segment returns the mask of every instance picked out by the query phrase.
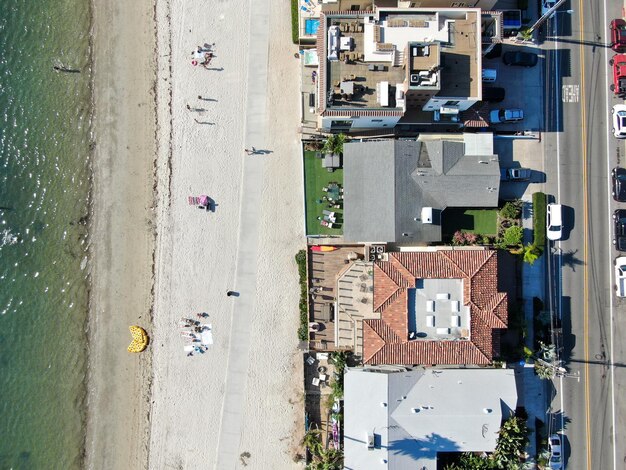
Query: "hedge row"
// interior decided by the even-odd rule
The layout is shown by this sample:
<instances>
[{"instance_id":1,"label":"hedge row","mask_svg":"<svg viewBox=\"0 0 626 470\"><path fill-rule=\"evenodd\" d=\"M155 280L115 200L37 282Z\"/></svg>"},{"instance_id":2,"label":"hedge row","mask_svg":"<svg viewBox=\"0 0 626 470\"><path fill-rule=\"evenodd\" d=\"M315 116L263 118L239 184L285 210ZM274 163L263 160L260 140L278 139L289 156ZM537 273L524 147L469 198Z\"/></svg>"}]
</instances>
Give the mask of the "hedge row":
<instances>
[{"instance_id":1,"label":"hedge row","mask_svg":"<svg viewBox=\"0 0 626 470\"><path fill-rule=\"evenodd\" d=\"M298 329L298 337L300 341L308 341L308 310L307 279L306 256L306 250L300 250L295 257L298 267L300 287L301 293L299 305L300 315L300 325Z\"/></svg>"},{"instance_id":2,"label":"hedge row","mask_svg":"<svg viewBox=\"0 0 626 470\"><path fill-rule=\"evenodd\" d=\"M546 214L547 198L545 194L541 192L537 192L533 194L533 219L534 241L534 245L543 250L546 242Z\"/></svg>"},{"instance_id":3,"label":"hedge row","mask_svg":"<svg viewBox=\"0 0 626 470\"><path fill-rule=\"evenodd\" d=\"M299 40L299 0L291 0L291 11L292 33L292 40L294 44L298 44Z\"/></svg>"}]
</instances>

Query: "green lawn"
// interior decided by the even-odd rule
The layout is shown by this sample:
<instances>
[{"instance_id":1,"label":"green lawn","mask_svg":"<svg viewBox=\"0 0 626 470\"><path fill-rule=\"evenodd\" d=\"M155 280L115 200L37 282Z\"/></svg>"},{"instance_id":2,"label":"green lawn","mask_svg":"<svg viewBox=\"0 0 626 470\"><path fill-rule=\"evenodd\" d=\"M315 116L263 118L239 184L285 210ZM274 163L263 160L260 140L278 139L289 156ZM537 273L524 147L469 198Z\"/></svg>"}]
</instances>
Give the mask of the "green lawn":
<instances>
[{"instance_id":1,"label":"green lawn","mask_svg":"<svg viewBox=\"0 0 626 470\"><path fill-rule=\"evenodd\" d=\"M306 235L342 235L343 211L343 207L331 209L327 207L326 203L318 203L326 193L321 190L330 182L336 182L343 186L343 169L337 169L332 172L328 172L322 165L322 159L315 157L315 152L309 151L304 151L304 160L305 194ZM337 213L337 223L333 229L321 226L317 217L322 215L324 209L331 210Z\"/></svg>"},{"instance_id":2,"label":"green lawn","mask_svg":"<svg viewBox=\"0 0 626 470\"><path fill-rule=\"evenodd\" d=\"M497 209L477 209L447 208L442 215L442 230L444 239L449 240L457 230L462 230L468 232L493 236L497 234Z\"/></svg>"}]
</instances>

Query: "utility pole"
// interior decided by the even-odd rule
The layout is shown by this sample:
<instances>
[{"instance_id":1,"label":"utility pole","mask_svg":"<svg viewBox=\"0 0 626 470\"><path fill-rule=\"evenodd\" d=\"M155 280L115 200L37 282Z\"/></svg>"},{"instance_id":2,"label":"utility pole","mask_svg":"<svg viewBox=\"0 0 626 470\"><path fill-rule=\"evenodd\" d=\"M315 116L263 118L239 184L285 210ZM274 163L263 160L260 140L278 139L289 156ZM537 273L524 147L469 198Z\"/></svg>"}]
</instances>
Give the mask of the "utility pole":
<instances>
[{"instance_id":1,"label":"utility pole","mask_svg":"<svg viewBox=\"0 0 626 470\"><path fill-rule=\"evenodd\" d=\"M533 24L529 30L529 33L531 33L537 28L547 21L547 20L561 5L565 3L566 0L558 0L550 9Z\"/></svg>"}]
</instances>

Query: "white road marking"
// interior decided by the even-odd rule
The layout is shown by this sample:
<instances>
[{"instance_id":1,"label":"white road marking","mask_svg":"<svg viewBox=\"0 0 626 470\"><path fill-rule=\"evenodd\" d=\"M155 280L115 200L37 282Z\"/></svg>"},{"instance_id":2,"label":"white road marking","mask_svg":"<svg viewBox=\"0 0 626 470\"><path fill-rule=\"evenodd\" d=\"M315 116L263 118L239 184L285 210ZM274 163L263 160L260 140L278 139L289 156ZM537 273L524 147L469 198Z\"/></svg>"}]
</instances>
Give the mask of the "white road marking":
<instances>
[{"instance_id":1,"label":"white road marking","mask_svg":"<svg viewBox=\"0 0 626 470\"><path fill-rule=\"evenodd\" d=\"M611 379L611 412L612 426L613 468L617 470L617 451L616 446L618 430L616 426L615 409L615 368L613 364L614 356L614 342L613 333L614 329L613 318L615 306L614 303L612 286L614 282L612 264L612 249L608 250L608 261L609 277L611 284L609 299L610 340L609 355L608 359ZM608 235L607 246L612 247L611 232L611 220L610 207L612 198L610 184L607 184L607 189L608 213L606 218L608 226ZM610 142L610 135L609 120L607 119L607 126L605 134L606 138L606 148L607 176L608 171L611 167L611 158L609 154ZM609 48L604 48L605 68L605 90L609 89L609 65L608 67L609 55ZM604 24L608 28L609 21L607 14L607 0L603 1ZM610 116L610 101L608 90L606 93L606 107L605 116Z\"/></svg>"},{"instance_id":2,"label":"white road marking","mask_svg":"<svg viewBox=\"0 0 626 470\"><path fill-rule=\"evenodd\" d=\"M579 103L579 94L580 88L578 84L572 85L562 85L562 103Z\"/></svg>"}]
</instances>

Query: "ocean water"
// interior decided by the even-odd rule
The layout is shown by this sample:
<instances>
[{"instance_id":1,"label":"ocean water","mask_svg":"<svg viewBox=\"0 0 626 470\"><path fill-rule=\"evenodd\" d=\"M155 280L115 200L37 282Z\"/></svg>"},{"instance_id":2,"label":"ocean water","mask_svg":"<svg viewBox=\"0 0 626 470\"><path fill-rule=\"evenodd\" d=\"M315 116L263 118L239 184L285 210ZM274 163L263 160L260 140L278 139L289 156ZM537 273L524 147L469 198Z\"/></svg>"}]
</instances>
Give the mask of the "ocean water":
<instances>
[{"instance_id":1,"label":"ocean water","mask_svg":"<svg viewBox=\"0 0 626 470\"><path fill-rule=\"evenodd\" d=\"M0 16L0 469L80 469L84 445L84 421L86 361L87 357L86 322L88 305L87 242L91 102L89 56L90 5L88 0L1 0ZM60 73L53 70L55 63L78 69L81 73Z\"/></svg>"}]
</instances>

